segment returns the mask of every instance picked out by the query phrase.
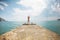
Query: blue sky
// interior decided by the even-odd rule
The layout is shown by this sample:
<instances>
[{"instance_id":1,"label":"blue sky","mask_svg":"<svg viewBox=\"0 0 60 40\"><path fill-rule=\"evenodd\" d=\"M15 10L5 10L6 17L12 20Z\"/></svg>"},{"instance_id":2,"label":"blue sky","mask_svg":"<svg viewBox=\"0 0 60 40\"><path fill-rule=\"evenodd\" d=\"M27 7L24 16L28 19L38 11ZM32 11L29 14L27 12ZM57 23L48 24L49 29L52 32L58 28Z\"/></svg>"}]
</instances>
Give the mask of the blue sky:
<instances>
[{"instance_id":1,"label":"blue sky","mask_svg":"<svg viewBox=\"0 0 60 40\"><path fill-rule=\"evenodd\" d=\"M27 20L27 16L30 16L32 21L39 21L37 20L43 21L56 20L60 18L60 0L0 0L0 17L1 17L8 21L26 21Z\"/></svg>"}]
</instances>

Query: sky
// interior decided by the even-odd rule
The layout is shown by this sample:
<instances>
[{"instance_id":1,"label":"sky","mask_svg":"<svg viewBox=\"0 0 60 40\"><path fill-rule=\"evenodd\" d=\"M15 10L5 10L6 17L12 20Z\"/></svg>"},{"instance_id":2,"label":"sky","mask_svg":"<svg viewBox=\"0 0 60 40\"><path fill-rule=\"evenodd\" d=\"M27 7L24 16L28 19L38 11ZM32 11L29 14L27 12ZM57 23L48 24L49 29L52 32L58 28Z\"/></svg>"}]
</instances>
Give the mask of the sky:
<instances>
[{"instance_id":1,"label":"sky","mask_svg":"<svg viewBox=\"0 0 60 40\"><path fill-rule=\"evenodd\" d=\"M0 0L0 17L1 17L8 21L26 21L27 20L27 16L30 16L32 18L29 20L34 21L47 21L60 19L60 0Z\"/></svg>"}]
</instances>

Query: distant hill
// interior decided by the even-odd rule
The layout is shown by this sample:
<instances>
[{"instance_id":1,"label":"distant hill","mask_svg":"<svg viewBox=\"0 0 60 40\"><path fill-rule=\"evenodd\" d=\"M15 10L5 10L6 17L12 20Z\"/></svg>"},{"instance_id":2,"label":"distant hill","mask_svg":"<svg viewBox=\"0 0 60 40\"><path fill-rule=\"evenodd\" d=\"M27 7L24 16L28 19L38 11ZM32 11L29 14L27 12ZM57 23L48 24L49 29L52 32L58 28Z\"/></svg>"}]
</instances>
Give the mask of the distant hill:
<instances>
[{"instance_id":1,"label":"distant hill","mask_svg":"<svg viewBox=\"0 0 60 40\"><path fill-rule=\"evenodd\" d=\"M60 22L60 19L58 19L59 20Z\"/></svg>"},{"instance_id":2,"label":"distant hill","mask_svg":"<svg viewBox=\"0 0 60 40\"><path fill-rule=\"evenodd\" d=\"M0 17L0 22L3 21L4 21L6 20Z\"/></svg>"}]
</instances>

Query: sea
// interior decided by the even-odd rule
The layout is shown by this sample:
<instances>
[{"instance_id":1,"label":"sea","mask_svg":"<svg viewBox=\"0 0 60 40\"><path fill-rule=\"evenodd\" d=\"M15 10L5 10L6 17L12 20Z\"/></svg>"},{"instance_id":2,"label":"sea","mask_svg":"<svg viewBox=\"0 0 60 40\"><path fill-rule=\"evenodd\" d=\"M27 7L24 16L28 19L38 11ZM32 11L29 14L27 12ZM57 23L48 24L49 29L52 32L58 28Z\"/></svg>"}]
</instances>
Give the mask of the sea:
<instances>
[{"instance_id":1,"label":"sea","mask_svg":"<svg viewBox=\"0 0 60 40\"><path fill-rule=\"evenodd\" d=\"M12 21L2 21L4 22L0 22L0 35L10 31L18 27L19 27L23 26L21 25L24 24L24 22L20 22ZM56 33L60 35L60 21L56 20L54 21L44 21L36 22L36 24L43 27Z\"/></svg>"}]
</instances>

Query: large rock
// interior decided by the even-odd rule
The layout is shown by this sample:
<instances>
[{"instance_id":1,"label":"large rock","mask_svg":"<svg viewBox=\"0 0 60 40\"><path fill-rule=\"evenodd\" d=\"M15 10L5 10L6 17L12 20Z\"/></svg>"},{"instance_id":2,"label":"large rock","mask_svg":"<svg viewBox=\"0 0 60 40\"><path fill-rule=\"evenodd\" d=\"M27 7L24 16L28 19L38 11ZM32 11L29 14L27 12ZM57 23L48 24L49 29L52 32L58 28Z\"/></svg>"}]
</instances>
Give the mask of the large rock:
<instances>
[{"instance_id":1,"label":"large rock","mask_svg":"<svg viewBox=\"0 0 60 40\"><path fill-rule=\"evenodd\" d=\"M59 36L60 38L60 36L53 32L47 29L40 27L42 26L34 25L24 25L20 27L13 30L2 35L1 35L0 39L3 40L60 40Z\"/></svg>"},{"instance_id":2,"label":"large rock","mask_svg":"<svg viewBox=\"0 0 60 40\"><path fill-rule=\"evenodd\" d=\"M0 17L0 22L3 21L4 21L6 20Z\"/></svg>"}]
</instances>

